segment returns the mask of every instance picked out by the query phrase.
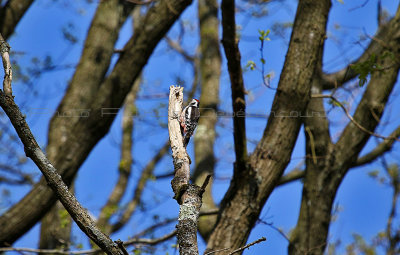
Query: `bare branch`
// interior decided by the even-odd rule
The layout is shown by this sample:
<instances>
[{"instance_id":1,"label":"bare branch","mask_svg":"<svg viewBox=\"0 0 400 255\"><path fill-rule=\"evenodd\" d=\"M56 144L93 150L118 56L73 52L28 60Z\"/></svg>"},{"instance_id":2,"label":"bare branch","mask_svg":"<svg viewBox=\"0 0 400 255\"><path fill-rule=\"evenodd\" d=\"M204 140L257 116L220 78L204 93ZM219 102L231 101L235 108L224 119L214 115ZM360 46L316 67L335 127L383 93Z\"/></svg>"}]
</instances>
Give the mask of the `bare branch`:
<instances>
[{"instance_id":1,"label":"bare branch","mask_svg":"<svg viewBox=\"0 0 400 255\"><path fill-rule=\"evenodd\" d=\"M341 70L337 72L329 74L322 73L320 70L320 76L322 85L324 90L333 89L341 86L345 83L355 78L358 74L351 66L364 62L372 55L374 54L378 56L386 49L385 44L379 43L389 41L394 32L389 30L394 27L398 27L399 19L393 18L388 22L381 25L378 30L376 34L371 41L367 48L360 57Z\"/></svg>"},{"instance_id":2,"label":"bare branch","mask_svg":"<svg viewBox=\"0 0 400 255\"><path fill-rule=\"evenodd\" d=\"M305 176L305 171L300 169L294 169L287 174L281 177L277 185L278 186L280 186L291 182L294 181L301 179Z\"/></svg>"},{"instance_id":3,"label":"bare branch","mask_svg":"<svg viewBox=\"0 0 400 255\"><path fill-rule=\"evenodd\" d=\"M167 43L169 46L170 47L180 54L183 58L189 62L193 63L195 61L196 57L196 56L191 55L186 51L182 48L182 47L178 42L171 39L170 37L166 36L165 39Z\"/></svg>"},{"instance_id":4,"label":"bare branch","mask_svg":"<svg viewBox=\"0 0 400 255\"><path fill-rule=\"evenodd\" d=\"M161 237L154 239L136 238L134 238L123 243L125 244L123 245L139 244L155 245L170 239L176 235L177 234L177 230L173 230L173 231Z\"/></svg>"},{"instance_id":5,"label":"bare branch","mask_svg":"<svg viewBox=\"0 0 400 255\"><path fill-rule=\"evenodd\" d=\"M93 49L95 53L86 52L92 61L94 57L94 64L84 63L97 70L84 70L80 79L76 80L77 87L74 95L68 94L69 88L63 99L74 97L70 105L63 101L58 113L62 114L72 108L90 109L90 115L83 121L78 121L71 125L64 121L66 119L70 121L82 118L53 118L50 130L59 130L62 135L54 131L51 139L55 139L52 149L47 151L49 156L62 175L67 184L71 183L79 168L96 144L108 132L116 114L103 111L111 109L120 108L134 81L139 75L156 46L184 10L193 0L180 0L172 1L160 0L148 10L141 25L124 47L124 53L120 55L118 60L110 72L108 62L105 69L99 70L100 60L102 68L104 58L96 59L99 52L103 53L104 43L111 44L110 50L107 46L107 54L113 51L115 43L110 38L105 41L96 39L92 43L99 45L100 49ZM0 224L2 228L0 232L0 244L12 243L39 221L55 201L55 194L49 191L45 181L41 180L21 201L15 204L6 212L0 216ZM95 38L103 38L116 31L118 39L118 27L110 28L110 19L102 17L106 24L99 24L99 30L104 32ZM111 4L124 4L118 0L109 0L99 2L105 4L104 8ZM60 119L64 119L60 125L66 129L57 129L58 125L53 122L60 122ZM171 12L167 5L171 6L177 13ZM121 15L116 15L117 21L121 21ZM81 101L83 94L88 95ZM92 76L97 78L92 82ZM25 213L28 207L29 213ZM81 68L78 64L77 70ZM54 155L52 159L49 154ZM107 78L103 77L108 74ZM39 202L41 206L37 206Z\"/></svg>"},{"instance_id":6,"label":"bare branch","mask_svg":"<svg viewBox=\"0 0 400 255\"><path fill-rule=\"evenodd\" d=\"M356 160L355 166L359 166L370 163L379 157L386 152L392 149L395 139L386 139L383 141L375 147L372 151L361 157ZM392 132L389 137L394 137L398 138L400 135L400 126Z\"/></svg>"},{"instance_id":7,"label":"bare branch","mask_svg":"<svg viewBox=\"0 0 400 255\"><path fill-rule=\"evenodd\" d=\"M243 250L252 246L261 242L266 241L266 238L264 237L261 238L245 246L235 250L229 253L229 255L232 255L239 252L243 251Z\"/></svg>"},{"instance_id":8,"label":"bare branch","mask_svg":"<svg viewBox=\"0 0 400 255\"><path fill-rule=\"evenodd\" d=\"M0 8L0 33L5 37L3 38L8 39L10 35L14 32L15 28L16 27L23 16L29 8L33 2L35 0L8 0L4 7Z\"/></svg>"},{"instance_id":9,"label":"bare branch","mask_svg":"<svg viewBox=\"0 0 400 255\"><path fill-rule=\"evenodd\" d=\"M62 178L54 167L47 158L37 143L26 122L24 117L15 103L13 97L4 93L3 91L0 91L0 105L9 118L24 146L26 156L31 158L38 167L46 179L48 184L58 197L60 201L83 232L108 254L122 254L116 245L110 238L98 229L93 220L77 200L73 194L69 192L67 185L63 182Z\"/></svg>"},{"instance_id":10,"label":"bare branch","mask_svg":"<svg viewBox=\"0 0 400 255\"><path fill-rule=\"evenodd\" d=\"M232 96L232 107L235 114L233 118L234 134L234 139L236 159L237 169L243 170L248 157L247 152L247 144L245 122L244 116L246 111L245 93L245 89L243 81L241 62L241 58L238 46L238 40L236 36L235 8L235 4L233 0L223 0L221 4L223 33L222 42L227 60L229 75L230 75Z\"/></svg>"},{"instance_id":11,"label":"bare branch","mask_svg":"<svg viewBox=\"0 0 400 255\"><path fill-rule=\"evenodd\" d=\"M119 239L115 241L115 242L121 250L122 251L124 255L129 255L129 254L124 246L123 242Z\"/></svg>"},{"instance_id":12,"label":"bare branch","mask_svg":"<svg viewBox=\"0 0 400 255\"><path fill-rule=\"evenodd\" d=\"M231 252L227 255L232 255L236 253L240 252L252 246L261 242L266 241L266 238L264 237L261 238L251 243L246 245ZM205 253L204 255L210 255L219 252L231 249L229 248L222 248L224 249L220 249L213 251Z\"/></svg>"},{"instance_id":13,"label":"bare branch","mask_svg":"<svg viewBox=\"0 0 400 255\"><path fill-rule=\"evenodd\" d=\"M400 139L394 136L383 136L373 132L369 130L364 127L354 119L344 105L332 95L317 94L313 94L312 97L315 98L328 98L332 100L342 108L346 115L354 125L362 131L372 136L383 139L388 140L395 140L400 141Z\"/></svg>"},{"instance_id":14,"label":"bare branch","mask_svg":"<svg viewBox=\"0 0 400 255\"><path fill-rule=\"evenodd\" d=\"M13 251L29 252L46 254L73 255L88 254L97 253L102 250L98 249L94 249L77 251L69 251L54 249L35 249L29 248L9 247L0 247L0 252ZM141 238L133 238L127 241L123 242L122 242L118 245L131 245L136 244L155 245L170 239L176 235L176 230L173 230L173 231L161 237L153 239ZM117 242L121 240L116 241Z\"/></svg>"}]
</instances>

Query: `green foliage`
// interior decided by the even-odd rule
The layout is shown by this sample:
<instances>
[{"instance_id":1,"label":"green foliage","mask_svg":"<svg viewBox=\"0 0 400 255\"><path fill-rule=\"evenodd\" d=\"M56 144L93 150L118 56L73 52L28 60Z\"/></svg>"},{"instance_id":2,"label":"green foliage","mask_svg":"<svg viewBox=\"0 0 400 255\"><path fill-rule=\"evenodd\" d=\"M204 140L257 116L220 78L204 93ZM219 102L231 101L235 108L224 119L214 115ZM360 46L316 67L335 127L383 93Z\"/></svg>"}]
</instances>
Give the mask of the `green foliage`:
<instances>
[{"instance_id":1,"label":"green foliage","mask_svg":"<svg viewBox=\"0 0 400 255\"><path fill-rule=\"evenodd\" d=\"M245 68L246 69L251 68L249 69L253 71L254 69L255 71L256 66L255 62L251 60L249 60L246 65Z\"/></svg>"},{"instance_id":2,"label":"green foliage","mask_svg":"<svg viewBox=\"0 0 400 255\"><path fill-rule=\"evenodd\" d=\"M268 29L266 30L258 30L259 34L259 40L262 41L270 41L270 38L267 36L270 34L270 30Z\"/></svg>"},{"instance_id":3,"label":"green foliage","mask_svg":"<svg viewBox=\"0 0 400 255\"><path fill-rule=\"evenodd\" d=\"M118 168L120 171L124 171L130 167L129 164L130 163L126 161L128 160L122 160L124 159L120 160Z\"/></svg>"},{"instance_id":4,"label":"green foliage","mask_svg":"<svg viewBox=\"0 0 400 255\"><path fill-rule=\"evenodd\" d=\"M362 87L367 81L367 77L373 72L381 68L381 67L377 65L376 60L377 62L377 57L375 54L371 54L371 55L366 61L355 64L350 67L359 75L359 86Z\"/></svg>"},{"instance_id":5,"label":"green foliage","mask_svg":"<svg viewBox=\"0 0 400 255\"><path fill-rule=\"evenodd\" d=\"M142 254L142 251L139 249L134 249L133 252L134 255L138 255Z\"/></svg>"},{"instance_id":6,"label":"green foliage","mask_svg":"<svg viewBox=\"0 0 400 255\"><path fill-rule=\"evenodd\" d=\"M334 107L341 107L342 105L346 105L349 103L346 101L338 102L338 101L331 99L329 99L328 104L332 105Z\"/></svg>"},{"instance_id":7,"label":"green foliage","mask_svg":"<svg viewBox=\"0 0 400 255\"><path fill-rule=\"evenodd\" d=\"M388 173L393 181L394 182L398 182L400 181L399 174L399 168L397 164L391 164L388 168Z\"/></svg>"},{"instance_id":8,"label":"green foliage","mask_svg":"<svg viewBox=\"0 0 400 255\"><path fill-rule=\"evenodd\" d=\"M64 209L60 209L59 211L58 209L58 215L60 219L60 224L61 224L60 228L62 229L67 227L69 225L70 221L70 216L68 212Z\"/></svg>"},{"instance_id":9,"label":"green foliage","mask_svg":"<svg viewBox=\"0 0 400 255\"><path fill-rule=\"evenodd\" d=\"M376 247L372 245L368 245L362 236L356 233L354 233L353 236L354 242L346 247L347 254L359 254L372 255L376 255Z\"/></svg>"},{"instance_id":10,"label":"green foliage","mask_svg":"<svg viewBox=\"0 0 400 255\"><path fill-rule=\"evenodd\" d=\"M368 171L368 176L374 179L376 179L379 175L379 170L373 170L369 172Z\"/></svg>"},{"instance_id":11,"label":"green foliage","mask_svg":"<svg viewBox=\"0 0 400 255\"><path fill-rule=\"evenodd\" d=\"M118 209L118 206L116 205L111 205L113 206L109 206L104 209L104 212L107 217L111 217Z\"/></svg>"}]
</instances>

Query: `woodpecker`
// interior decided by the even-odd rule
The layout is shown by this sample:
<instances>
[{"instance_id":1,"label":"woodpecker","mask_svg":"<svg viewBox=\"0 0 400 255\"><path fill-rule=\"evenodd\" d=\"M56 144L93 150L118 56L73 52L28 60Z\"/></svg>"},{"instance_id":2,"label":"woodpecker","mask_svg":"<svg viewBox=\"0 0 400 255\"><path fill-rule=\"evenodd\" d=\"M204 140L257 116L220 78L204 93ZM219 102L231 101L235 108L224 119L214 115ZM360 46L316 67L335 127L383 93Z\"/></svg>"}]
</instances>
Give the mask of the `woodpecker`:
<instances>
[{"instance_id":1,"label":"woodpecker","mask_svg":"<svg viewBox=\"0 0 400 255\"><path fill-rule=\"evenodd\" d=\"M194 131L197 126L198 121L200 116L199 105L199 100L195 99L191 99L193 100L185 107L181 113L179 120L180 121L181 129L183 137L183 142L185 148L189 142L190 138L193 134Z\"/></svg>"}]
</instances>

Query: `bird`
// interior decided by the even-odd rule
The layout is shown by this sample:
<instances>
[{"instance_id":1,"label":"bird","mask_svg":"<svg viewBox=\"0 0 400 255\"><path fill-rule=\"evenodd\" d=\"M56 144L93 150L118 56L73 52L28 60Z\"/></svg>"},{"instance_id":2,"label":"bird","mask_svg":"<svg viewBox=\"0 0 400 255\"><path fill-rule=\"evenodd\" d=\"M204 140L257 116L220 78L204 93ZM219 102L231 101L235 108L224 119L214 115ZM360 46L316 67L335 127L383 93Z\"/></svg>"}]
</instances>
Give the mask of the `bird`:
<instances>
[{"instance_id":1,"label":"bird","mask_svg":"<svg viewBox=\"0 0 400 255\"><path fill-rule=\"evenodd\" d=\"M192 99L190 103L184 108L180 115L179 120L181 126L181 130L183 138L183 143L185 148L186 148L195 129L196 129L200 115L199 106L200 101L196 99Z\"/></svg>"}]
</instances>

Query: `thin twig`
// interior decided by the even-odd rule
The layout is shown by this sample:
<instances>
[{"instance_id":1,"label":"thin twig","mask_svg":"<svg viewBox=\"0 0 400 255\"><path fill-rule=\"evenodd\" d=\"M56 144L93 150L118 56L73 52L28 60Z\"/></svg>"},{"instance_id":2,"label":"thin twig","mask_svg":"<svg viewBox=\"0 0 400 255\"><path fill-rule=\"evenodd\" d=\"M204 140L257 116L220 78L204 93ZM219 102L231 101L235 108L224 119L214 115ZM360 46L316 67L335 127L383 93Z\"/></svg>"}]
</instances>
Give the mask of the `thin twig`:
<instances>
[{"instance_id":1,"label":"thin twig","mask_svg":"<svg viewBox=\"0 0 400 255\"><path fill-rule=\"evenodd\" d=\"M20 247L0 247L0 252L14 251L25 252L39 253L48 254L72 255L89 254L96 253L102 250L100 249L95 249L76 251L69 251L54 249L36 249ZM122 245L144 244L149 245L155 245L167 240L168 240L176 235L176 230L175 230L170 233L161 237L153 239L141 238L133 238L127 241L123 242L121 241ZM119 240L116 241L117 245L121 245L117 243Z\"/></svg>"},{"instance_id":2,"label":"thin twig","mask_svg":"<svg viewBox=\"0 0 400 255\"><path fill-rule=\"evenodd\" d=\"M140 5L144 5L149 4L155 1L156 0L139 1L141 0L125 0L125 1L133 3Z\"/></svg>"},{"instance_id":3,"label":"thin twig","mask_svg":"<svg viewBox=\"0 0 400 255\"><path fill-rule=\"evenodd\" d=\"M171 48L177 52L186 60L190 63L194 64L196 57L195 55L191 55L186 51L182 48L182 47L178 42L171 39L170 37L166 36L165 39L170 48Z\"/></svg>"},{"instance_id":4,"label":"thin twig","mask_svg":"<svg viewBox=\"0 0 400 255\"><path fill-rule=\"evenodd\" d=\"M231 252L227 255L232 255L239 252L243 251L243 250L252 246L256 244L267 240L265 239L267 238L263 237L251 243L246 245ZM208 252L203 255L210 255L219 252L231 249L229 248L224 248L220 249Z\"/></svg>"},{"instance_id":5,"label":"thin twig","mask_svg":"<svg viewBox=\"0 0 400 255\"><path fill-rule=\"evenodd\" d=\"M244 250L245 249L250 247L261 242L266 241L266 238L264 237L261 238L243 247L237 249L228 254L228 255L232 255L239 252Z\"/></svg>"},{"instance_id":6,"label":"thin twig","mask_svg":"<svg viewBox=\"0 0 400 255\"><path fill-rule=\"evenodd\" d=\"M369 2L369 0L365 0L364 3L363 3L360 5L353 7L352 8L348 10L350 12L363 7Z\"/></svg>"},{"instance_id":7,"label":"thin twig","mask_svg":"<svg viewBox=\"0 0 400 255\"><path fill-rule=\"evenodd\" d=\"M124 255L129 255L129 254L124 246L122 241L119 239L115 241L115 242L122 251Z\"/></svg>"},{"instance_id":8,"label":"thin twig","mask_svg":"<svg viewBox=\"0 0 400 255\"><path fill-rule=\"evenodd\" d=\"M204 181L201 187L202 190L204 191L206 188L210 180L211 176L212 175L207 175L207 176Z\"/></svg>"},{"instance_id":9,"label":"thin twig","mask_svg":"<svg viewBox=\"0 0 400 255\"><path fill-rule=\"evenodd\" d=\"M155 245L164 241L168 240L176 235L177 231L178 230L173 230L173 231L161 237L154 239L136 238L134 238L123 243L124 245L139 244Z\"/></svg>"},{"instance_id":10,"label":"thin twig","mask_svg":"<svg viewBox=\"0 0 400 255\"><path fill-rule=\"evenodd\" d=\"M221 249L220 249L208 252L203 255L209 255L219 252L229 250L229 248L223 248Z\"/></svg>"},{"instance_id":11,"label":"thin twig","mask_svg":"<svg viewBox=\"0 0 400 255\"><path fill-rule=\"evenodd\" d=\"M310 140L310 143L312 155L313 163L316 164L317 164L316 153L314 139L314 137L309 127L307 126L306 125L305 130L309 136Z\"/></svg>"},{"instance_id":12,"label":"thin twig","mask_svg":"<svg viewBox=\"0 0 400 255\"><path fill-rule=\"evenodd\" d=\"M354 125L362 131L372 136L377 137L383 139L389 139L393 140L400 141L400 139L396 137L390 136L383 136L379 134L373 132L369 130L368 130L360 124L355 120L354 119L349 112L342 103L338 100L332 95L319 94L316 94L312 95L312 98L328 98L332 100L336 103L342 108L346 115Z\"/></svg>"}]
</instances>

